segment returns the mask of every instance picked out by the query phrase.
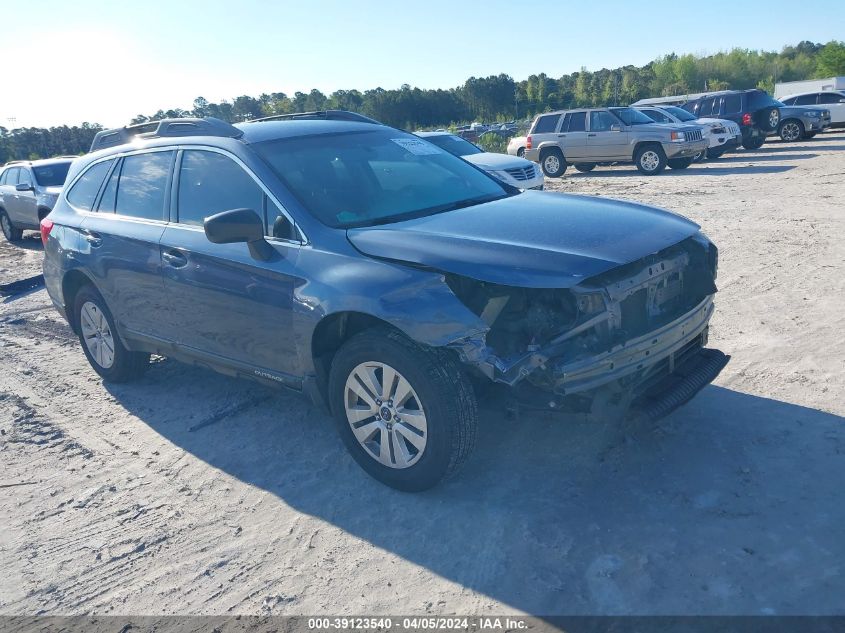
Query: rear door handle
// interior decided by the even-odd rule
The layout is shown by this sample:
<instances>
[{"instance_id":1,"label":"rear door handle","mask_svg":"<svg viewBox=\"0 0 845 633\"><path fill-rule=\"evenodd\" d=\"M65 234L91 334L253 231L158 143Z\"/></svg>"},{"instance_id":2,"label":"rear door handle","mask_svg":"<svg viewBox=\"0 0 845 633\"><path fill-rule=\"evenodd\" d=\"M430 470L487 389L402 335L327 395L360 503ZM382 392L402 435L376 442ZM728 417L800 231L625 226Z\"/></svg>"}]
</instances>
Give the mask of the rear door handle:
<instances>
[{"instance_id":1,"label":"rear door handle","mask_svg":"<svg viewBox=\"0 0 845 633\"><path fill-rule=\"evenodd\" d=\"M562 138L567 136L565 135L567 134L558 134L558 137Z\"/></svg>"},{"instance_id":2,"label":"rear door handle","mask_svg":"<svg viewBox=\"0 0 845 633\"><path fill-rule=\"evenodd\" d=\"M586 136L590 137L594 137L597 135L594 133L590 133Z\"/></svg>"},{"instance_id":3,"label":"rear door handle","mask_svg":"<svg viewBox=\"0 0 845 633\"><path fill-rule=\"evenodd\" d=\"M174 268L181 268L187 265L187 256L176 250L162 251L162 258L166 264Z\"/></svg>"},{"instance_id":4,"label":"rear door handle","mask_svg":"<svg viewBox=\"0 0 845 633\"><path fill-rule=\"evenodd\" d=\"M92 232L84 232L83 236L86 241L90 244L92 248L96 248L101 246L103 241L100 235L96 233Z\"/></svg>"}]
</instances>

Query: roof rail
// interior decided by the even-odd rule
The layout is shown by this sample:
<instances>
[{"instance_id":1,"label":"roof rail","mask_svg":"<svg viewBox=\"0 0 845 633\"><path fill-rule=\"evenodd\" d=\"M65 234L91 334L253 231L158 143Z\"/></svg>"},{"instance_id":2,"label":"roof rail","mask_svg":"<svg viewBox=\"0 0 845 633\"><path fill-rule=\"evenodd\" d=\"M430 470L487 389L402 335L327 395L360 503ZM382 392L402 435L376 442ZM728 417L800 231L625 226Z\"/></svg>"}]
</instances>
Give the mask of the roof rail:
<instances>
[{"instance_id":1,"label":"roof rail","mask_svg":"<svg viewBox=\"0 0 845 633\"><path fill-rule=\"evenodd\" d=\"M379 121L358 113L344 110L323 110L317 111L274 115L251 120L246 122L250 123L270 121L291 120L335 120L361 122L382 125Z\"/></svg>"},{"instance_id":2,"label":"roof rail","mask_svg":"<svg viewBox=\"0 0 845 633\"><path fill-rule=\"evenodd\" d=\"M5 163L3 166L4 167L15 164L29 164L32 162L29 160L13 160Z\"/></svg>"},{"instance_id":3,"label":"roof rail","mask_svg":"<svg viewBox=\"0 0 845 633\"><path fill-rule=\"evenodd\" d=\"M239 138L243 135L243 131L224 121L211 117L204 118L178 118L147 122L114 129L101 131L96 134L91 145L90 152L127 143L135 137L146 138L196 136L211 136Z\"/></svg>"}]
</instances>

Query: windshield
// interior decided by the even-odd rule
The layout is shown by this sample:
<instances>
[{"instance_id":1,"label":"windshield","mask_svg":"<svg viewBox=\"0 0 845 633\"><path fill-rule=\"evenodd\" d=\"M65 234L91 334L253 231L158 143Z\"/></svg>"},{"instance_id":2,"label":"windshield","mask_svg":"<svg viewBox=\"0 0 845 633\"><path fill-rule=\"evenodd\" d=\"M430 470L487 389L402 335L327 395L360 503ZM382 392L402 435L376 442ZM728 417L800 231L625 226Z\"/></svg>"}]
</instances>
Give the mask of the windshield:
<instances>
[{"instance_id":1,"label":"windshield","mask_svg":"<svg viewBox=\"0 0 845 633\"><path fill-rule=\"evenodd\" d=\"M400 131L380 129L373 131L318 135L268 141L254 145L256 150L306 209L320 221L332 227L347 228L387 223L451 210L505 197L514 192L475 167L418 137Z\"/></svg>"},{"instance_id":2,"label":"windshield","mask_svg":"<svg viewBox=\"0 0 845 633\"><path fill-rule=\"evenodd\" d=\"M646 115L639 111L632 108L613 107L608 109L618 117L627 125L653 124L655 122Z\"/></svg>"},{"instance_id":3,"label":"windshield","mask_svg":"<svg viewBox=\"0 0 845 633\"><path fill-rule=\"evenodd\" d=\"M33 170L35 178L38 184L45 187L54 186L62 186L65 181L71 162L54 163L37 166L33 166Z\"/></svg>"},{"instance_id":4,"label":"windshield","mask_svg":"<svg viewBox=\"0 0 845 633\"><path fill-rule=\"evenodd\" d=\"M674 106L662 106L663 110L673 115L681 121L695 121L696 117L685 110L681 108Z\"/></svg>"},{"instance_id":5,"label":"windshield","mask_svg":"<svg viewBox=\"0 0 845 633\"><path fill-rule=\"evenodd\" d=\"M468 141L460 137L453 135L435 135L423 137L426 141L434 144L455 156L464 156L482 153L484 152L475 145Z\"/></svg>"}]
</instances>

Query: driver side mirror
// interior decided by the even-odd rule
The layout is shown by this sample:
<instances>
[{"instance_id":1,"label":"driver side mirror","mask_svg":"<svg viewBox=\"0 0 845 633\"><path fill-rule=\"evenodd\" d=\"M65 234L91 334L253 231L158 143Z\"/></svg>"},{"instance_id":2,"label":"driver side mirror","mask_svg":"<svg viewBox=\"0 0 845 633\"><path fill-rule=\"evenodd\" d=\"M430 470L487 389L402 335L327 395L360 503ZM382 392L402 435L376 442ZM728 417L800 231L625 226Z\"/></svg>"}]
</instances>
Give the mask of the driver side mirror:
<instances>
[{"instance_id":1,"label":"driver side mirror","mask_svg":"<svg viewBox=\"0 0 845 633\"><path fill-rule=\"evenodd\" d=\"M221 212L204 219L204 230L207 237L212 243L223 244L245 242L252 257L262 261L269 261L278 254L265 239L263 221L253 209L242 208Z\"/></svg>"},{"instance_id":2,"label":"driver side mirror","mask_svg":"<svg viewBox=\"0 0 845 633\"><path fill-rule=\"evenodd\" d=\"M622 130L622 126L618 124L612 124L610 127L610 131L613 132L621 132Z\"/></svg>"},{"instance_id":3,"label":"driver side mirror","mask_svg":"<svg viewBox=\"0 0 845 633\"><path fill-rule=\"evenodd\" d=\"M34 191L34 186L30 183L18 183L15 188L17 192L21 192Z\"/></svg>"}]
</instances>

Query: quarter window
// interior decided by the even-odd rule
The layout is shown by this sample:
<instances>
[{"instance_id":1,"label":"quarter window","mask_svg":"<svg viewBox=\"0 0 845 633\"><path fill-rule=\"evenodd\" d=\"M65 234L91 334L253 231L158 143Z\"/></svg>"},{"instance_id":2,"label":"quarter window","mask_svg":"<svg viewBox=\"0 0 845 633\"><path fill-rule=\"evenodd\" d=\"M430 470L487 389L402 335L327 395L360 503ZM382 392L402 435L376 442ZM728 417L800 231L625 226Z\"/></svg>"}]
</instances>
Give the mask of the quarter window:
<instances>
[{"instance_id":1,"label":"quarter window","mask_svg":"<svg viewBox=\"0 0 845 633\"><path fill-rule=\"evenodd\" d=\"M93 207L96 196L111 165L114 160L109 160L92 165L76 182L67 194L67 200L72 206L89 212Z\"/></svg>"},{"instance_id":2,"label":"quarter window","mask_svg":"<svg viewBox=\"0 0 845 633\"><path fill-rule=\"evenodd\" d=\"M845 94L839 93L823 93L819 95L818 103L823 104L836 104L845 102Z\"/></svg>"},{"instance_id":3,"label":"quarter window","mask_svg":"<svg viewBox=\"0 0 845 633\"><path fill-rule=\"evenodd\" d=\"M539 117L535 125L532 133L549 133L554 132L561 117L560 113L555 115L548 115Z\"/></svg>"},{"instance_id":4,"label":"quarter window","mask_svg":"<svg viewBox=\"0 0 845 633\"><path fill-rule=\"evenodd\" d=\"M731 114L740 113L742 106L742 102L741 95L737 94L729 94L724 97L724 108L725 114Z\"/></svg>"},{"instance_id":5,"label":"quarter window","mask_svg":"<svg viewBox=\"0 0 845 633\"><path fill-rule=\"evenodd\" d=\"M172 150L131 155L124 158L118 183L115 208L118 214L133 217L156 220L163 219L169 172L173 156Z\"/></svg>"}]
</instances>

